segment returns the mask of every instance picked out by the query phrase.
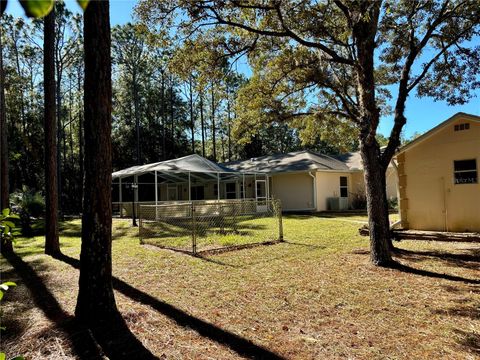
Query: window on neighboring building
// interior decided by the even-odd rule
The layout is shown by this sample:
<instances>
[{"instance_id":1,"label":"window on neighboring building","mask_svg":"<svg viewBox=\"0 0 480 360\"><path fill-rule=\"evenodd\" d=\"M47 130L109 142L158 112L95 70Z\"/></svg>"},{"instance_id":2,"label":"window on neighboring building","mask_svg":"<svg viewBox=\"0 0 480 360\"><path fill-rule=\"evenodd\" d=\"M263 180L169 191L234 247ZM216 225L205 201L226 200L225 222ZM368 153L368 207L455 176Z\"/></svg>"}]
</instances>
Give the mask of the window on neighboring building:
<instances>
[{"instance_id":1,"label":"window on neighboring building","mask_svg":"<svg viewBox=\"0 0 480 360\"><path fill-rule=\"evenodd\" d=\"M226 183L225 186L226 198L229 199L236 199L236 183L232 182L230 183Z\"/></svg>"},{"instance_id":2,"label":"window on neighboring building","mask_svg":"<svg viewBox=\"0 0 480 360\"><path fill-rule=\"evenodd\" d=\"M340 179L340 197L348 197L348 178L345 176L341 176Z\"/></svg>"},{"instance_id":3,"label":"window on neighboring building","mask_svg":"<svg viewBox=\"0 0 480 360\"><path fill-rule=\"evenodd\" d=\"M192 186L191 189L191 200L203 200L205 199L204 194L204 187L203 185L201 186Z\"/></svg>"},{"instance_id":4,"label":"window on neighboring building","mask_svg":"<svg viewBox=\"0 0 480 360\"><path fill-rule=\"evenodd\" d=\"M477 167L476 159L471 159L467 160L454 160L454 180L455 184L469 184L478 182Z\"/></svg>"},{"instance_id":5,"label":"window on neighboring building","mask_svg":"<svg viewBox=\"0 0 480 360\"><path fill-rule=\"evenodd\" d=\"M458 131L467 130L470 128L470 124L468 123L461 123L463 124L458 124L454 126L454 131Z\"/></svg>"}]
</instances>

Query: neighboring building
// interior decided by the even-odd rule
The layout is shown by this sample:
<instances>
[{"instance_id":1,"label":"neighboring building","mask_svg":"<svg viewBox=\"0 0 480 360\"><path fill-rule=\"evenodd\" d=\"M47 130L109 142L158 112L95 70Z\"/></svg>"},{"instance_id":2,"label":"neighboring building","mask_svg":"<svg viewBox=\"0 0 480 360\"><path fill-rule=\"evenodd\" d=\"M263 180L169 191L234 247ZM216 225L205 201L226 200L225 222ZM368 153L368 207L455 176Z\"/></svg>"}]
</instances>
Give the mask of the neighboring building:
<instances>
[{"instance_id":1,"label":"neighboring building","mask_svg":"<svg viewBox=\"0 0 480 360\"><path fill-rule=\"evenodd\" d=\"M360 153L351 153L336 157L329 156L309 151L299 151L290 153L259 157L248 160L232 162L221 164L236 171L258 172L268 174L270 181L269 187L271 197L281 199L283 211L311 211L346 210L355 206L355 199L364 197L365 189L363 175L363 168ZM389 167L387 174L387 198L397 198L397 179L393 167Z\"/></svg>"},{"instance_id":2,"label":"neighboring building","mask_svg":"<svg viewBox=\"0 0 480 360\"><path fill-rule=\"evenodd\" d=\"M480 231L480 186L478 176L478 168L480 161L480 117L463 113L458 113L400 149L396 155L399 180L399 201L402 227L408 229L449 231Z\"/></svg>"}]
</instances>

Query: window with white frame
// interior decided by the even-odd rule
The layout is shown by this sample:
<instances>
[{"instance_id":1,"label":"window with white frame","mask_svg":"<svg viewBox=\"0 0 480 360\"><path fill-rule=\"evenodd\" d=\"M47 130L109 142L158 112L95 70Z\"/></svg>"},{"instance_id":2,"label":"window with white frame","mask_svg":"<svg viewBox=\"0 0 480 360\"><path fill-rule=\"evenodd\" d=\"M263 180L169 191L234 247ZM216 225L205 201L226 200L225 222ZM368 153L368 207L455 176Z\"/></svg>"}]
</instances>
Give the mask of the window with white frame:
<instances>
[{"instance_id":1,"label":"window with white frame","mask_svg":"<svg viewBox=\"0 0 480 360\"><path fill-rule=\"evenodd\" d=\"M340 179L340 197L348 197L348 178L345 176L341 176Z\"/></svg>"},{"instance_id":2,"label":"window with white frame","mask_svg":"<svg viewBox=\"0 0 480 360\"><path fill-rule=\"evenodd\" d=\"M478 179L477 166L476 159L470 159L466 160L454 160L454 184L468 184L477 183Z\"/></svg>"}]
</instances>

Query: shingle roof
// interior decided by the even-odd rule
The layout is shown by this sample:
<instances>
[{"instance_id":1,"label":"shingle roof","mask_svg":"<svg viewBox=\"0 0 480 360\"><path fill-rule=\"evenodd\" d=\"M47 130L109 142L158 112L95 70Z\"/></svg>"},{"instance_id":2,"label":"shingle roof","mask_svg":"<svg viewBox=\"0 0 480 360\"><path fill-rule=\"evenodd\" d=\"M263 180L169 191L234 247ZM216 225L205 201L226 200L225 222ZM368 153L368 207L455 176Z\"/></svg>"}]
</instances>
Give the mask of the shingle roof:
<instances>
[{"instance_id":1,"label":"shingle roof","mask_svg":"<svg viewBox=\"0 0 480 360\"><path fill-rule=\"evenodd\" d=\"M237 161L225 163L223 165L237 171L249 171L269 173L288 172L310 171L315 170L327 170L348 171L349 169L346 164L330 156L305 150L306 151L301 151L284 154L277 154L268 156L264 156L242 161Z\"/></svg>"},{"instance_id":2,"label":"shingle roof","mask_svg":"<svg viewBox=\"0 0 480 360\"><path fill-rule=\"evenodd\" d=\"M363 170L363 164L360 152L349 152L351 153L347 153L335 156L335 158L342 162L346 164L347 167L351 170Z\"/></svg>"}]
</instances>

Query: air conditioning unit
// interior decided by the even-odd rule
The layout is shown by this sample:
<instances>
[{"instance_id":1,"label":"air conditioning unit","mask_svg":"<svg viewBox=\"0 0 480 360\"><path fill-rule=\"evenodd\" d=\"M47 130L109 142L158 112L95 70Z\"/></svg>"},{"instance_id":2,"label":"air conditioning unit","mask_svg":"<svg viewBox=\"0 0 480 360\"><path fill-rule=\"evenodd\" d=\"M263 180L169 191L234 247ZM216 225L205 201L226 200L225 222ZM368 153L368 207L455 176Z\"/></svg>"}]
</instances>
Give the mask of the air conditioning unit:
<instances>
[{"instance_id":1,"label":"air conditioning unit","mask_svg":"<svg viewBox=\"0 0 480 360\"><path fill-rule=\"evenodd\" d=\"M344 197L329 197L331 198L327 198L327 210L334 211L339 211L348 210L348 198Z\"/></svg>"}]
</instances>

